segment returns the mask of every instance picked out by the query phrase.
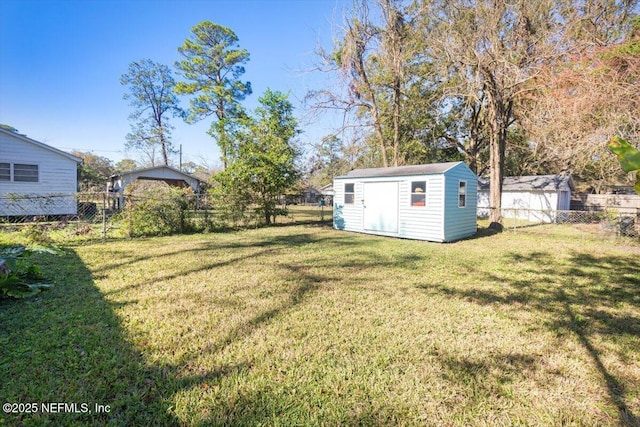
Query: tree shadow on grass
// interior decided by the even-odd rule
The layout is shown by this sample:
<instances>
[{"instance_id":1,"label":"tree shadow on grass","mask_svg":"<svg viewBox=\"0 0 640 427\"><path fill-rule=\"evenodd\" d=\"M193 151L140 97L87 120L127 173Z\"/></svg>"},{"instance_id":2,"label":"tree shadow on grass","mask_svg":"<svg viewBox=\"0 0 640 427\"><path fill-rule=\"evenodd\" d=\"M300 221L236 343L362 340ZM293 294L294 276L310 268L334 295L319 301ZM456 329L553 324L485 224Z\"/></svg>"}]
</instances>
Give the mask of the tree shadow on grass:
<instances>
[{"instance_id":1,"label":"tree shadow on grass","mask_svg":"<svg viewBox=\"0 0 640 427\"><path fill-rule=\"evenodd\" d=\"M0 300L0 395L2 401L17 404L36 403L27 410L0 413L0 424L13 425L37 424L68 425L179 425L185 423L174 414L174 396L182 390L222 381L226 377L249 369L248 362L231 363L191 375L185 375L185 364L167 365L151 363L131 344L119 317L114 312L132 301L116 303L106 300L94 283L90 272L73 250L67 249L62 256L41 255L37 260L52 280L54 287L36 298L19 301ZM303 302L323 278L305 273L302 266L288 264L285 268L298 277L299 283L279 305L251 317L231 331L211 348L202 350L212 353L219 352L233 342L247 336L280 314ZM43 413L50 403L68 405L52 407L57 413Z\"/></svg>"},{"instance_id":2,"label":"tree shadow on grass","mask_svg":"<svg viewBox=\"0 0 640 427\"><path fill-rule=\"evenodd\" d=\"M179 385L169 371L148 365L138 351L130 345L118 318L114 313L115 306L106 301L95 286L90 273L74 252L67 250L63 256L39 256L39 263L54 283L54 287L36 298L19 301L3 300L0 304L0 336L3 343L0 353L0 375L3 379L1 391L3 402L36 403L37 407L27 411L0 414L8 425L40 424L63 425L142 425L147 424L174 425L178 422L167 409L171 394ZM49 415L41 404L64 403L72 405ZM103 405L102 413L95 412L95 404Z\"/></svg>"},{"instance_id":3,"label":"tree shadow on grass","mask_svg":"<svg viewBox=\"0 0 640 427\"><path fill-rule=\"evenodd\" d=\"M212 233L203 235L203 241L191 243L189 248L176 247L169 250L164 250L160 253L142 253L138 251L112 250L109 257L102 262L99 268L94 268L94 274L98 274L151 259L158 263L175 256L201 252L214 249L220 252L266 248L271 251L284 247L288 248L312 244L325 244L344 247L351 246L360 246L361 243L353 239L351 235L340 236L330 235L324 235L306 232L283 235L274 234L261 237L253 237L247 240L236 239L228 242L219 242L216 238L216 233ZM169 241L175 237L163 237L161 238L139 239L135 240L140 243L146 240L157 242L161 239ZM285 227L294 227L298 224L282 226ZM245 231L234 231L233 233L242 233Z\"/></svg>"},{"instance_id":4,"label":"tree shadow on grass","mask_svg":"<svg viewBox=\"0 0 640 427\"><path fill-rule=\"evenodd\" d=\"M512 306L519 303L524 309L539 313L550 320L545 324L549 329L558 333L571 332L588 355L607 388L609 399L617 408L619 420L623 425L634 426L640 425L640 420L628 406L627 399L633 398L633 394L629 395L625 386L606 366L600 350L594 343L593 336L597 334L612 337L640 337L640 318L615 313L615 309L623 303L640 309L640 260L631 256L604 255L599 257L589 253L572 252L566 261L559 261L555 254L544 252L532 252L528 254L512 253L505 256L504 263L513 267L515 274L509 275L492 272L479 273L490 283L495 283L494 287L420 286L427 290L438 292L484 305L499 305ZM626 354L617 354L623 361Z\"/></svg>"}]
</instances>

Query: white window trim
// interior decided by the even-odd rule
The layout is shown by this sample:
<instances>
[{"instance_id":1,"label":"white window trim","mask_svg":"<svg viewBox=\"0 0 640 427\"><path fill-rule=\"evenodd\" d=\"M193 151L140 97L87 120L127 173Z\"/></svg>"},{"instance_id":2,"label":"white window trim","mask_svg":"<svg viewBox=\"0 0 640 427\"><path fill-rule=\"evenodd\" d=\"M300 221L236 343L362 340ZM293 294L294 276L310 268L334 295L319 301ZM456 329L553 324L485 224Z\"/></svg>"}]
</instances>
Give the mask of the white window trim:
<instances>
[{"instance_id":1,"label":"white window trim","mask_svg":"<svg viewBox=\"0 0 640 427\"><path fill-rule=\"evenodd\" d=\"M458 208L464 209L467 208L468 202L467 204L468 194L468 184L467 180L458 180L458 188L457 192L458 204ZM461 194L464 194L464 199L465 201L464 206L460 206L460 198ZM460 190L461 186L459 185L464 182L464 193L461 193Z\"/></svg>"},{"instance_id":2,"label":"white window trim","mask_svg":"<svg viewBox=\"0 0 640 427\"><path fill-rule=\"evenodd\" d=\"M426 207L427 205L427 192L428 194L427 187L428 185L426 180L417 180L413 181L409 181L410 191L409 207L417 209L422 209ZM413 195L423 194L424 196L424 204L422 205L414 205L413 202ZM424 191L423 193L417 192L413 192L413 184L416 183L424 183Z\"/></svg>"},{"instance_id":3,"label":"white window trim","mask_svg":"<svg viewBox=\"0 0 640 427\"><path fill-rule=\"evenodd\" d=\"M26 163L14 162L8 161L10 162L3 161L2 163L9 163L9 181L0 181L1 182L8 183L8 182L20 184L36 184L41 182L41 168L39 163ZM37 176L37 181L24 181L15 179L15 167L16 163L20 165L32 166L36 166Z\"/></svg>"},{"instance_id":4,"label":"white window trim","mask_svg":"<svg viewBox=\"0 0 640 427\"><path fill-rule=\"evenodd\" d=\"M354 205L355 203L355 183L344 183L344 185L343 200L345 205ZM349 194L353 195L352 201L351 202L347 202L346 199L347 194ZM347 192L346 189L347 185L352 185L353 187L353 192Z\"/></svg>"}]
</instances>

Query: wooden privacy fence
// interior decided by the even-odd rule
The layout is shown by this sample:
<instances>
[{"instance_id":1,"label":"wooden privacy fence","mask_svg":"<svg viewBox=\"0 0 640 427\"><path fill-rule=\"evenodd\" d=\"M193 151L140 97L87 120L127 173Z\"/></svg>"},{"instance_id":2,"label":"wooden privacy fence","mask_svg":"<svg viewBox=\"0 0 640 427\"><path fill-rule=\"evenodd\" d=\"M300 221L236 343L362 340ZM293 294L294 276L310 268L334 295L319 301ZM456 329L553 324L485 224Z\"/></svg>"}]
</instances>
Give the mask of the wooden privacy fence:
<instances>
[{"instance_id":1,"label":"wooden privacy fence","mask_svg":"<svg viewBox=\"0 0 640 427\"><path fill-rule=\"evenodd\" d=\"M610 210L623 215L636 215L640 214L640 195L626 194L577 194L572 196L571 206L571 210L598 211L605 211Z\"/></svg>"}]
</instances>

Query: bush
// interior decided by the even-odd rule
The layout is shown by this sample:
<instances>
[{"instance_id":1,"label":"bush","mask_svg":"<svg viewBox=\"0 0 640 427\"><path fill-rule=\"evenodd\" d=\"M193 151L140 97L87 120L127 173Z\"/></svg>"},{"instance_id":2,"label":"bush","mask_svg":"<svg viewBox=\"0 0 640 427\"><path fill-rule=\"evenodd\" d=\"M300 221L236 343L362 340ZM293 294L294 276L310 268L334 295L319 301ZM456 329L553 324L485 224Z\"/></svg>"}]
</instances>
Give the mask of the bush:
<instances>
[{"instance_id":1,"label":"bush","mask_svg":"<svg viewBox=\"0 0 640 427\"><path fill-rule=\"evenodd\" d=\"M126 230L130 237L155 236L161 236L194 231L192 227L187 220L187 212L190 207L192 198L188 194L190 190L160 187L150 191L140 198L127 200L123 217Z\"/></svg>"},{"instance_id":2,"label":"bush","mask_svg":"<svg viewBox=\"0 0 640 427\"><path fill-rule=\"evenodd\" d=\"M52 242L51 238L43 225L34 224L36 225L28 225L22 229L22 233L26 240L30 244L48 244Z\"/></svg>"}]
</instances>

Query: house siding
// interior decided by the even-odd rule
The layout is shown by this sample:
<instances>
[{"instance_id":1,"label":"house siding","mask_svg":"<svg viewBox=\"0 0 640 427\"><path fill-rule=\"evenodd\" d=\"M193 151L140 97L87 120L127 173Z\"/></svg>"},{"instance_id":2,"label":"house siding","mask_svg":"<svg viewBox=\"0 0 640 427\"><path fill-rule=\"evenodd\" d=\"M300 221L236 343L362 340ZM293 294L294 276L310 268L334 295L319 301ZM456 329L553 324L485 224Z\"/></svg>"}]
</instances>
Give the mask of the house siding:
<instances>
[{"instance_id":1,"label":"house siding","mask_svg":"<svg viewBox=\"0 0 640 427\"><path fill-rule=\"evenodd\" d=\"M38 165L38 182L26 182L0 181L0 216L25 215L64 215L77 213L77 204L75 196L77 189L77 162L70 158L6 133L0 133L0 163Z\"/></svg>"},{"instance_id":2,"label":"house siding","mask_svg":"<svg viewBox=\"0 0 640 427\"><path fill-rule=\"evenodd\" d=\"M560 208L559 192L539 191L503 191L502 196L502 203L503 215L505 218L518 219L536 222L554 222L557 210L569 210ZM478 217L486 217L489 213L489 194L486 190L479 193L478 212ZM570 192L563 191L568 198Z\"/></svg>"}]
</instances>

